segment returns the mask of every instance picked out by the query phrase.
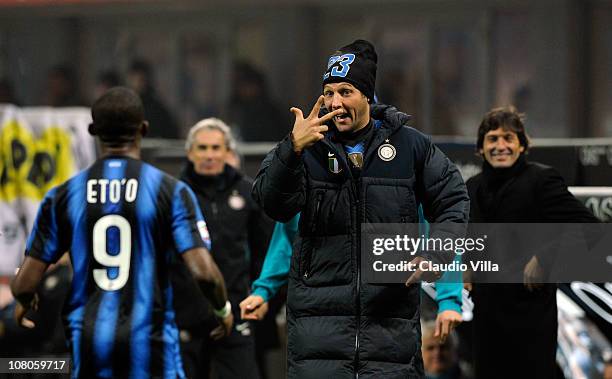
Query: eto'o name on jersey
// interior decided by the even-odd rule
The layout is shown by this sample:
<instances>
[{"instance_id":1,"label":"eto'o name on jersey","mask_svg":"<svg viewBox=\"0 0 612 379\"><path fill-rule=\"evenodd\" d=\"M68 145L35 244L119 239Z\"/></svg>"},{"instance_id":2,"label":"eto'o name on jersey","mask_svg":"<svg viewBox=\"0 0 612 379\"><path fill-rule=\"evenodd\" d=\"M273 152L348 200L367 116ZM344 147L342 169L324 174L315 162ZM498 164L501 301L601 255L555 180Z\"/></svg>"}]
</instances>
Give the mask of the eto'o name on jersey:
<instances>
[{"instance_id":1,"label":"eto'o name on jersey","mask_svg":"<svg viewBox=\"0 0 612 379\"><path fill-rule=\"evenodd\" d=\"M134 202L137 196L138 188L138 180L133 178L129 179L122 178L124 179L91 179L87 181L87 203L99 203L103 204L108 202L113 203L118 203L122 198L129 203Z\"/></svg>"}]
</instances>

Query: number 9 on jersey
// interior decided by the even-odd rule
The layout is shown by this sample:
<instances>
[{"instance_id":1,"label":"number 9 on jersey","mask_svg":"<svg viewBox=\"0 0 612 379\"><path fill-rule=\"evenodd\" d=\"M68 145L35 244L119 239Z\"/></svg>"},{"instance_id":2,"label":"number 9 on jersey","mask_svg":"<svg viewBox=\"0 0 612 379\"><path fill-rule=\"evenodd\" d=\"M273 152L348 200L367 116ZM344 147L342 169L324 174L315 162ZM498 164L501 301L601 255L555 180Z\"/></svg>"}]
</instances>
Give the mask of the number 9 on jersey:
<instances>
[{"instance_id":1,"label":"number 9 on jersey","mask_svg":"<svg viewBox=\"0 0 612 379\"><path fill-rule=\"evenodd\" d=\"M95 224L93 228L93 251L95 260L106 268L97 268L93 270L93 277L96 284L102 289L108 291L113 291L121 289L127 282L129 276L131 253L131 227L128 221L123 217L119 215L107 215L100 218ZM111 255L108 250L107 237L107 233L110 227L116 227L119 232L119 250L117 254ZM110 278L110 268L118 268L118 275L114 278Z\"/></svg>"}]
</instances>

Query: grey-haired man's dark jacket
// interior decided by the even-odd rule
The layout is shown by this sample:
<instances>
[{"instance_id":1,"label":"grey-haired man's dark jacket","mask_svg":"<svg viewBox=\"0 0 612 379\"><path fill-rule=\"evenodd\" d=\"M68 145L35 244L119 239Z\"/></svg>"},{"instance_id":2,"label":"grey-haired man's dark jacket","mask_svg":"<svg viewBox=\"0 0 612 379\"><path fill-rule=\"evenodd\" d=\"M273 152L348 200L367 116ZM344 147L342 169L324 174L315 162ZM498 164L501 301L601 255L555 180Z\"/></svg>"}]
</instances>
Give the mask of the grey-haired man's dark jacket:
<instances>
[{"instance_id":1,"label":"grey-haired man's dark jacket","mask_svg":"<svg viewBox=\"0 0 612 379\"><path fill-rule=\"evenodd\" d=\"M426 218L433 223L449 222L467 223L469 211L469 201L465 185L458 170L427 136L406 125L410 117L390 106L372 105L371 114L376 126L365 154L361 174L357 179L352 176L342 145L335 141L333 127L324 139L296 156L289 136L279 143L263 161L253 187L253 197L273 219L285 222L301 211L299 236L294 246L290 272L287 315L288 323L288 378L422 378L423 370L420 350L419 285L377 285L365 283L360 273L360 227L362 223L418 223L418 203L422 203ZM383 160L377 153L381 144L391 144L397 152L392 160ZM336 157L339 167L330 166L330 157ZM440 256L430 256L434 260L446 260Z\"/></svg>"}]
</instances>

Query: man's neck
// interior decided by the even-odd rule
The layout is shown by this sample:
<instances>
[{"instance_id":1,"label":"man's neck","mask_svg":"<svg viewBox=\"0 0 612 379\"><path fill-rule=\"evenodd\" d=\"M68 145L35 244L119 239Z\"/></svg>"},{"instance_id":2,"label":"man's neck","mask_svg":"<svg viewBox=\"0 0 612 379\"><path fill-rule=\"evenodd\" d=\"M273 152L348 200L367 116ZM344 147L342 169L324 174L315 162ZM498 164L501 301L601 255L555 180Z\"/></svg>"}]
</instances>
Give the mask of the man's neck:
<instances>
[{"instance_id":1,"label":"man's neck","mask_svg":"<svg viewBox=\"0 0 612 379\"><path fill-rule=\"evenodd\" d=\"M356 133L364 128L371 123L371 118L368 118L363 125L360 126L352 131L352 133Z\"/></svg>"},{"instance_id":2,"label":"man's neck","mask_svg":"<svg viewBox=\"0 0 612 379\"><path fill-rule=\"evenodd\" d=\"M339 139L343 144L351 146L365 139L369 133L371 123L370 121L358 129L339 133L338 136Z\"/></svg>"},{"instance_id":3,"label":"man's neck","mask_svg":"<svg viewBox=\"0 0 612 379\"><path fill-rule=\"evenodd\" d=\"M119 146L110 146L102 144L101 149L101 157L114 156L123 156L132 158L136 159L140 159L141 155L141 151L139 146L135 144L127 144Z\"/></svg>"}]
</instances>

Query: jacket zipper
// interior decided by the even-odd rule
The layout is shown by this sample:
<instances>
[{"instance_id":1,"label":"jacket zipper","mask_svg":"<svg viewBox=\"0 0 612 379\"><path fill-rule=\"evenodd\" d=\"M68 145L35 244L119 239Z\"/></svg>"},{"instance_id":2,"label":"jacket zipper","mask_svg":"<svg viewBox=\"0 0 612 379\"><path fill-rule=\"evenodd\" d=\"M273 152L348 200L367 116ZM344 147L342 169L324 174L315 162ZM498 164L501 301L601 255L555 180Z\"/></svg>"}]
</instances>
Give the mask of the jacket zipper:
<instances>
[{"instance_id":1,"label":"jacket zipper","mask_svg":"<svg viewBox=\"0 0 612 379\"><path fill-rule=\"evenodd\" d=\"M356 200L356 212L353 214L355 218L353 225L360 229L360 210L361 196L359 191L361 180L360 178L355 179L350 168L345 159L342 158L338 151L343 151L342 147L338 148L326 140L323 140L332 152L336 152L339 161L343 162L343 165L351 179L353 192ZM357 267L357 284L356 315L357 322L356 326L355 343L354 367L355 379L359 378L358 368L359 364L359 348L360 326L360 267L361 263L360 250L360 241L358 238L357 245L358 248L356 253ZM364 157L364 169L367 155L367 151ZM359 230L355 230L355 235L360 234ZM367 149L370 150L371 146Z\"/></svg>"},{"instance_id":2,"label":"jacket zipper","mask_svg":"<svg viewBox=\"0 0 612 379\"><path fill-rule=\"evenodd\" d=\"M316 195L316 199L315 210L313 220L310 228L311 236L314 236L316 231L316 226L318 218L319 218L320 208L324 194L324 191L318 191ZM304 265L305 267L303 276L305 280L309 277L310 273L311 256L315 246L311 246L306 252L304 259Z\"/></svg>"},{"instance_id":3,"label":"jacket zipper","mask_svg":"<svg viewBox=\"0 0 612 379\"><path fill-rule=\"evenodd\" d=\"M356 305L356 323L355 346L354 366L355 372L355 378L359 379L359 352L360 344L359 346L360 330L360 312L361 314L360 305L360 292L361 280L360 276L361 266L360 238L357 238L356 245L357 246L356 253L357 269L356 273L357 277L357 286L356 290L357 294ZM356 195L356 210L355 215L356 221L354 225L358 228L356 231L356 235L360 235L361 207L361 195L360 188L361 178L353 181L353 185Z\"/></svg>"}]
</instances>

